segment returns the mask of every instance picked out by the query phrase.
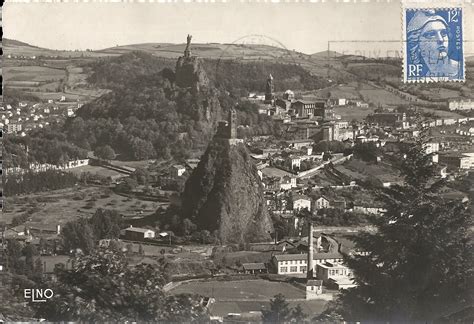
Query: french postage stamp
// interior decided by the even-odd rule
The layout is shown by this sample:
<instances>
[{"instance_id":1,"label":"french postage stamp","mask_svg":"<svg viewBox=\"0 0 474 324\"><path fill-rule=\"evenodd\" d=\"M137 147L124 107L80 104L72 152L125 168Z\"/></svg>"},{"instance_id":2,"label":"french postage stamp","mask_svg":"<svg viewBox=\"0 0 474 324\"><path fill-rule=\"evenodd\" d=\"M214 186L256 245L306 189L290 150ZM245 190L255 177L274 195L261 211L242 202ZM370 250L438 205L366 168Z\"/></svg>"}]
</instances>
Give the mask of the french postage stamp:
<instances>
[{"instance_id":1,"label":"french postage stamp","mask_svg":"<svg viewBox=\"0 0 474 324\"><path fill-rule=\"evenodd\" d=\"M463 42L463 8L458 6L453 7L431 8L413 8L407 7L403 8L403 13L404 61L403 77L405 83L419 82L465 81L465 68Z\"/></svg>"}]
</instances>

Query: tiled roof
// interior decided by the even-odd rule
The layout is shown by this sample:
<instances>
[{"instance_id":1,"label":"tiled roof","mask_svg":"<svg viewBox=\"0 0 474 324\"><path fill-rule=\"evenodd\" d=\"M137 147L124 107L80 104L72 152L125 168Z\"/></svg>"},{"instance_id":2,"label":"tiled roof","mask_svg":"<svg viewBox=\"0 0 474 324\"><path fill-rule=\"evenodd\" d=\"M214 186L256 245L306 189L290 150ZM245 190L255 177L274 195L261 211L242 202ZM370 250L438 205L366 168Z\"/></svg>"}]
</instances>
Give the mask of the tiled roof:
<instances>
[{"instance_id":1,"label":"tiled roof","mask_svg":"<svg viewBox=\"0 0 474 324\"><path fill-rule=\"evenodd\" d=\"M244 263L243 266L244 269L249 270L255 270L266 269L266 267L264 263Z\"/></svg>"},{"instance_id":2,"label":"tiled roof","mask_svg":"<svg viewBox=\"0 0 474 324\"><path fill-rule=\"evenodd\" d=\"M324 281L321 280L308 280L307 282L307 286L322 286L322 282Z\"/></svg>"},{"instance_id":3,"label":"tiled roof","mask_svg":"<svg viewBox=\"0 0 474 324\"><path fill-rule=\"evenodd\" d=\"M301 260L305 260L307 259L307 255L306 253L304 254L287 254L275 255L274 258L278 261L286 261ZM314 253L313 258L314 260L329 259L341 259L343 258L342 254L338 253Z\"/></svg>"},{"instance_id":4,"label":"tiled roof","mask_svg":"<svg viewBox=\"0 0 474 324\"><path fill-rule=\"evenodd\" d=\"M125 231L130 231L135 232L144 233L148 231L152 231L152 230L144 228L132 227L125 229Z\"/></svg>"}]
</instances>

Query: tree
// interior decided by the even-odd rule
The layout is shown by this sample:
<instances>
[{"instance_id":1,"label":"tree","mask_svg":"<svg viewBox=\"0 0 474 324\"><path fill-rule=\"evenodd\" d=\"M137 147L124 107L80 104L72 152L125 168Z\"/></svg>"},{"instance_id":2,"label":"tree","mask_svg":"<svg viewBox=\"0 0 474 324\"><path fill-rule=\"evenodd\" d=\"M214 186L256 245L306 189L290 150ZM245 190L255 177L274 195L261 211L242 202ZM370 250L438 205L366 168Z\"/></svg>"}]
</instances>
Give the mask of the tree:
<instances>
[{"instance_id":1,"label":"tree","mask_svg":"<svg viewBox=\"0 0 474 324\"><path fill-rule=\"evenodd\" d=\"M274 296L274 299L270 299L270 310L262 310L262 321L265 323L282 323L288 321L290 318L291 310L288 303L283 295L281 293Z\"/></svg>"},{"instance_id":2,"label":"tree","mask_svg":"<svg viewBox=\"0 0 474 324\"><path fill-rule=\"evenodd\" d=\"M307 317L308 317L307 314L304 313L302 308L300 304L299 304L292 310L291 317L291 321L299 324L302 323L304 323Z\"/></svg>"},{"instance_id":3,"label":"tree","mask_svg":"<svg viewBox=\"0 0 474 324\"><path fill-rule=\"evenodd\" d=\"M132 173L131 178L132 176L135 180L136 178L137 183L141 185L147 185L149 181L150 177L150 174L147 169L142 168L138 168Z\"/></svg>"},{"instance_id":4,"label":"tree","mask_svg":"<svg viewBox=\"0 0 474 324\"><path fill-rule=\"evenodd\" d=\"M364 161L369 162L375 162L377 161L377 157L379 150L373 142L369 143L360 143L355 145L354 148L353 153L354 151L354 157L361 159Z\"/></svg>"},{"instance_id":5,"label":"tree","mask_svg":"<svg viewBox=\"0 0 474 324\"><path fill-rule=\"evenodd\" d=\"M30 277L33 273L34 275L35 266L35 262L34 257L38 255L39 254L37 250L34 245L30 244L28 244L23 250L23 252L25 256L25 274L29 275Z\"/></svg>"},{"instance_id":6,"label":"tree","mask_svg":"<svg viewBox=\"0 0 474 324\"><path fill-rule=\"evenodd\" d=\"M86 219L82 218L76 221L72 221L65 224L61 232L63 247L67 252L77 249L81 249L85 253L89 253L94 249L96 241L93 230Z\"/></svg>"},{"instance_id":7,"label":"tree","mask_svg":"<svg viewBox=\"0 0 474 324\"><path fill-rule=\"evenodd\" d=\"M119 252L113 252L105 249L95 251L89 255L75 257L73 269L66 270L58 268L56 272L57 278L56 282L48 282L46 286L54 291L54 302L48 303L34 303L37 317L44 318L48 321L60 321L123 322L127 321L140 322L152 322L167 321L170 316L178 316L181 321L194 321L196 317L205 321L209 320L199 303L200 299L194 296L184 297L179 296L165 297L162 289L166 279L164 275L164 258L157 265L141 264L132 267L127 263L125 255ZM182 307L178 311L176 307Z\"/></svg>"},{"instance_id":8,"label":"tree","mask_svg":"<svg viewBox=\"0 0 474 324\"><path fill-rule=\"evenodd\" d=\"M123 226L123 220L121 215L117 211L113 210L98 208L94 214L88 221L94 233L95 240L106 239L117 239L120 235L120 230Z\"/></svg>"},{"instance_id":9,"label":"tree","mask_svg":"<svg viewBox=\"0 0 474 324\"><path fill-rule=\"evenodd\" d=\"M11 272L16 273L23 273L24 268L23 267L20 263L20 259L22 255L22 248L20 243L16 240L12 239L8 239L7 242L7 252L8 264L11 270Z\"/></svg>"},{"instance_id":10,"label":"tree","mask_svg":"<svg viewBox=\"0 0 474 324\"><path fill-rule=\"evenodd\" d=\"M209 320L209 316L207 313L205 308L200 304L200 297L196 295L186 294L177 295L171 296L165 302L163 311L161 315L164 321L170 323L184 323L188 322L195 323L207 323Z\"/></svg>"},{"instance_id":11,"label":"tree","mask_svg":"<svg viewBox=\"0 0 474 324\"><path fill-rule=\"evenodd\" d=\"M116 154L112 147L108 145L103 145L105 146L101 146L97 147L94 151L94 154L99 158L107 161L115 159Z\"/></svg>"},{"instance_id":12,"label":"tree","mask_svg":"<svg viewBox=\"0 0 474 324\"><path fill-rule=\"evenodd\" d=\"M424 144L426 136L424 130L421 137L406 152L406 156L401 165L401 173L404 177L404 184L379 189L375 192L387 211L384 215L370 220L378 229L373 233L363 233L354 240L359 250L368 251L368 255L345 256L348 266L353 269L358 287L343 292L337 312L349 321L432 321L443 311L453 306L472 305L471 287L474 280L472 242L469 238L469 230L472 226L471 210L460 201L446 201L439 194L440 189L444 184L444 180L435 180L435 166L431 161L431 154L425 154Z\"/></svg>"}]
</instances>

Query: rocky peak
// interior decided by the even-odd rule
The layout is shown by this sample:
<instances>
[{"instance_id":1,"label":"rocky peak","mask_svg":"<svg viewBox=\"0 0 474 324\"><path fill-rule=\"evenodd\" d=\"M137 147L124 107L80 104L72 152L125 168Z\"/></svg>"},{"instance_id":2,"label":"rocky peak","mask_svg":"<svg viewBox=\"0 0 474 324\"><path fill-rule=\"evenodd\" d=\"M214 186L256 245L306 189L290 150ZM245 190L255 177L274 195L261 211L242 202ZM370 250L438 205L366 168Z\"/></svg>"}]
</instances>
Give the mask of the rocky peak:
<instances>
[{"instance_id":1,"label":"rocky peak","mask_svg":"<svg viewBox=\"0 0 474 324\"><path fill-rule=\"evenodd\" d=\"M207 89L209 85L209 80L200 60L196 57L191 55L190 45L192 36L188 34L187 41L187 45L183 56L179 57L176 66L176 83L179 87L184 88L190 88L197 92L201 91L203 89Z\"/></svg>"},{"instance_id":2,"label":"rocky peak","mask_svg":"<svg viewBox=\"0 0 474 324\"><path fill-rule=\"evenodd\" d=\"M263 192L263 187L256 167L253 163L247 149L243 143L232 143L229 139L216 136L211 142L197 167L187 181L182 198L183 209L182 214L183 219L188 218L201 230L218 231L218 235L222 243L235 243L258 242L270 240L269 233L273 231L272 223L268 213Z\"/></svg>"}]
</instances>

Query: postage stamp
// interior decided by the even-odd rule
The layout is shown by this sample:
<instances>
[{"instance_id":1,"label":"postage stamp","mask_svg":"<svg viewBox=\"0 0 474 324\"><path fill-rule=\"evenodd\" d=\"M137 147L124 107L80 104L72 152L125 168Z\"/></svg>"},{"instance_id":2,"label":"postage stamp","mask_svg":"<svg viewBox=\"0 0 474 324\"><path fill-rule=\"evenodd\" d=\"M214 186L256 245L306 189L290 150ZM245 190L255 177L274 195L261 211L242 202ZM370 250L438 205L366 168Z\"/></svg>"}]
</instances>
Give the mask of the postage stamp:
<instances>
[{"instance_id":1,"label":"postage stamp","mask_svg":"<svg viewBox=\"0 0 474 324\"><path fill-rule=\"evenodd\" d=\"M465 81L465 68L463 42L463 8L458 6L453 7L433 8L413 8L407 7L403 8L403 19L404 55L403 59L404 67L403 72L404 82L408 83L413 82L433 82L456 81Z\"/></svg>"}]
</instances>

